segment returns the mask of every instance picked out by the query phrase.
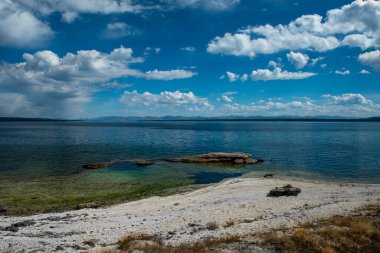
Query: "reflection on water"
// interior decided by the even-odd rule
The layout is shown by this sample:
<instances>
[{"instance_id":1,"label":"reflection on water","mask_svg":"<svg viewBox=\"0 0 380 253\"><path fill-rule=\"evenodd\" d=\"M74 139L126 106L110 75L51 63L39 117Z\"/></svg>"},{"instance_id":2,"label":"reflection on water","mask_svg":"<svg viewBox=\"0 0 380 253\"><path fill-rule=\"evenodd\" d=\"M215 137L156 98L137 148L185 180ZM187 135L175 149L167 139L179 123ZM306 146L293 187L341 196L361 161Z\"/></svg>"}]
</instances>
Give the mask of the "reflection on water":
<instances>
[{"instance_id":1,"label":"reflection on water","mask_svg":"<svg viewBox=\"0 0 380 253\"><path fill-rule=\"evenodd\" d=\"M213 183L227 178L239 176L261 176L266 173L273 173L277 175L317 179L380 183L380 124L359 122L355 123L301 122L146 122L112 123L61 122L37 123L14 123L0 123L0 202L10 203L18 209L34 208L39 205L49 206L49 210L69 208L76 202L100 199L118 201L131 199L185 185ZM151 166L139 167L132 163L120 163L108 168L85 172L81 167L83 163L100 162L118 159L157 158L190 155L216 151L231 152L240 151L247 152L264 159L265 163L254 166L239 167L174 164L159 162Z\"/></svg>"}]
</instances>

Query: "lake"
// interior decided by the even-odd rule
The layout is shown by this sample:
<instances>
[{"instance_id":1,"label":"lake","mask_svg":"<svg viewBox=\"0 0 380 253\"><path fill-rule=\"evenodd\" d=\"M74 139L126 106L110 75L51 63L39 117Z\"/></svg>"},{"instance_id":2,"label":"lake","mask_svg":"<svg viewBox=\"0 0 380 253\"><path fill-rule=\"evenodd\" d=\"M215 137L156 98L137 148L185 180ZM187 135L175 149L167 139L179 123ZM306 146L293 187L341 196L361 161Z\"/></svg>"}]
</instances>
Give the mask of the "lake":
<instances>
[{"instance_id":1,"label":"lake","mask_svg":"<svg viewBox=\"0 0 380 253\"><path fill-rule=\"evenodd\" d=\"M226 122L190 121L166 121L156 122L97 123L85 122L0 122L0 202L10 207L11 213L18 214L51 211L59 211L72 208L78 203L90 201L100 201L108 204L135 199L156 194L168 194L174 191L196 187L234 177L260 177L269 172L277 176L348 182L380 183L380 123L372 122ZM120 163L107 168L95 170L83 170L82 165L86 163L101 162L117 159L148 159L199 154L216 151L227 152L249 152L256 158L261 158L266 161L260 165L234 166L196 165L159 162L151 166L139 167L132 163Z\"/></svg>"}]
</instances>

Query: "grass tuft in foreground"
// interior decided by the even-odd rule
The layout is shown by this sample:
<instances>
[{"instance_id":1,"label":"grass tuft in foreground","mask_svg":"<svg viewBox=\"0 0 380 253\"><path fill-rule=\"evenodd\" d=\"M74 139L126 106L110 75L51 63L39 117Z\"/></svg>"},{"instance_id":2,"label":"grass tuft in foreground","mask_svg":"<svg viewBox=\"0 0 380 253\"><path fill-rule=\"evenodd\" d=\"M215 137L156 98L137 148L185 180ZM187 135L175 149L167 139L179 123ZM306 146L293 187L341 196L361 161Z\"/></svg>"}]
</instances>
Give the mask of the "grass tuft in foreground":
<instances>
[{"instance_id":1,"label":"grass tuft in foreground","mask_svg":"<svg viewBox=\"0 0 380 253\"><path fill-rule=\"evenodd\" d=\"M260 235L263 240L262 245L274 249L275 252L286 252L291 253L295 252L326 253L355 253L360 252L371 253L380 252L380 208L373 208L366 212L366 213L354 216L335 216L329 219L320 221L316 223L310 223L304 224L292 232L286 231L274 231Z\"/></svg>"},{"instance_id":2,"label":"grass tuft in foreground","mask_svg":"<svg viewBox=\"0 0 380 253\"><path fill-rule=\"evenodd\" d=\"M124 253L133 252L158 253L213 253L220 252L221 245L225 245L236 242L240 242L240 237L236 236L229 236L218 238L208 238L199 242L192 244L182 244L174 246L164 244L161 238L155 236L144 234L129 234L120 240L118 244L119 245L118 249L104 249L103 253Z\"/></svg>"}]
</instances>

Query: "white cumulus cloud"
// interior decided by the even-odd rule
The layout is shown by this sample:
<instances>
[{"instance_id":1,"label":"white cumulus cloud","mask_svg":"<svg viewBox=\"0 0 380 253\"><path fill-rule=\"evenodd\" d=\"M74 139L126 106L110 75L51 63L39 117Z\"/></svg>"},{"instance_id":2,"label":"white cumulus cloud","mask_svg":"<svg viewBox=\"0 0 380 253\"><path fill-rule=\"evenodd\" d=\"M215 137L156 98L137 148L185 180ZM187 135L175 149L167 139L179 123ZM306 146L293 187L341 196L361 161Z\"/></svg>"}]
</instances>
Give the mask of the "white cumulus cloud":
<instances>
[{"instance_id":1,"label":"white cumulus cloud","mask_svg":"<svg viewBox=\"0 0 380 253\"><path fill-rule=\"evenodd\" d=\"M240 76L241 75L228 71L226 73L227 77L230 82L234 82L238 80L239 80Z\"/></svg>"},{"instance_id":2,"label":"white cumulus cloud","mask_svg":"<svg viewBox=\"0 0 380 253\"><path fill-rule=\"evenodd\" d=\"M374 105L374 102L371 100L366 98L361 94L351 93L348 93L336 96L335 96L328 94L322 96L325 98L331 99L332 102L338 105Z\"/></svg>"},{"instance_id":3,"label":"white cumulus cloud","mask_svg":"<svg viewBox=\"0 0 380 253\"><path fill-rule=\"evenodd\" d=\"M316 75L316 73L308 72L293 72L283 71L281 68L277 67L273 69L275 70L263 69L259 69L252 71L251 76L252 81L257 81L261 80L265 81L274 80L283 80L300 79L304 79Z\"/></svg>"},{"instance_id":4,"label":"white cumulus cloud","mask_svg":"<svg viewBox=\"0 0 380 253\"><path fill-rule=\"evenodd\" d=\"M141 75L147 79L162 80L169 81L167 80L183 79L190 78L198 74L196 73L191 71L179 69L176 70L162 71L156 69L152 71L147 71L145 74Z\"/></svg>"},{"instance_id":5,"label":"white cumulus cloud","mask_svg":"<svg viewBox=\"0 0 380 253\"><path fill-rule=\"evenodd\" d=\"M309 60L309 56L305 54L297 52L294 52L292 51L286 55L289 62L294 65L297 69L301 69L305 67L307 64Z\"/></svg>"},{"instance_id":6,"label":"white cumulus cloud","mask_svg":"<svg viewBox=\"0 0 380 253\"><path fill-rule=\"evenodd\" d=\"M139 93L135 90L133 91L125 91L119 100L130 107L136 107L140 106L156 108L163 107L169 109L178 109L180 108L192 111L201 110L212 110L213 106L209 102L207 98L202 98L197 96L192 92L184 92L176 91L172 92L168 91L164 91L157 94L152 93L148 92Z\"/></svg>"},{"instance_id":7,"label":"white cumulus cloud","mask_svg":"<svg viewBox=\"0 0 380 253\"><path fill-rule=\"evenodd\" d=\"M374 50L376 51L372 51L364 53L359 55L359 62L364 65L372 67L374 70L379 71L380 71L380 50Z\"/></svg>"},{"instance_id":8,"label":"white cumulus cloud","mask_svg":"<svg viewBox=\"0 0 380 253\"><path fill-rule=\"evenodd\" d=\"M53 32L47 23L45 23L37 18L30 12L21 8L18 4L10 0L2 0L0 3L0 46L27 47L35 47L41 45L46 42L49 38L53 36Z\"/></svg>"},{"instance_id":9,"label":"white cumulus cloud","mask_svg":"<svg viewBox=\"0 0 380 253\"><path fill-rule=\"evenodd\" d=\"M281 24L275 26L269 25L254 26L241 29L234 33L226 33L221 37L215 37L208 45L207 51L210 53L219 54L254 57L258 54L271 54L286 50L311 50L321 52L331 50L344 45L346 46L359 47L363 49L380 46L380 2L373 0L357 0L349 4L345 5L340 8L329 10L325 17L316 14L312 15L304 15L285 25Z\"/></svg>"},{"instance_id":10,"label":"white cumulus cloud","mask_svg":"<svg viewBox=\"0 0 380 253\"><path fill-rule=\"evenodd\" d=\"M52 51L39 51L33 54L26 53L23 55L24 61L19 63L11 64L4 63L0 65L0 86L4 89L10 89L23 96L41 115L56 116L61 116L59 114L71 113L75 110L79 111L84 104L90 101L93 93L105 88L119 87L126 86L118 83L113 79L125 77L131 77L161 80L170 80L188 78L196 74L189 71L179 70L161 71L157 70L145 72L137 69L129 68L133 64L141 63L145 60L140 57L134 57L132 48L119 47L108 53L104 53L94 50L80 50L76 54L68 53L62 57L60 57Z\"/></svg>"}]
</instances>

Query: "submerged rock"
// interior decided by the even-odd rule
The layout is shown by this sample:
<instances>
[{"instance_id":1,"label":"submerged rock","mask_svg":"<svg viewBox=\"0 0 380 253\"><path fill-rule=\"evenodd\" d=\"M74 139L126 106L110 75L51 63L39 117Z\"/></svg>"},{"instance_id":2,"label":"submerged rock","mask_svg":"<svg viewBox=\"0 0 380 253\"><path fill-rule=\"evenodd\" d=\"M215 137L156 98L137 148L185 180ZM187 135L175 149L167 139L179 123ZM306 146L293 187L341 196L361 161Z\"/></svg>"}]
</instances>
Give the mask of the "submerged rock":
<instances>
[{"instance_id":1,"label":"submerged rock","mask_svg":"<svg viewBox=\"0 0 380 253\"><path fill-rule=\"evenodd\" d=\"M293 187L293 186L289 184L282 187L276 187L276 188L271 190L267 195L267 197L272 197L289 196L297 196L300 192L301 194L301 189L299 188Z\"/></svg>"},{"instance_id":2,"label":"submerged rock","mask_svg":"<svg viewBox=\"0 0 380 253\"><path fill-rule=\"evenodd\" d=\"M175 158L166 158L161 160L171 162L194 163L221 163L242 164L255 164L259 162L262 162L262 160L252 159L252 157L250 154L237 152L233 153L215 152L211 153L203 154L200 155L190 156Z\"/></svg>"},{"instance_id":3,"label":"submerged rock","mask_svg":"<svg viewBox=\"0 0 380 253\"><path fill-rule=\"evenodd\" d=\"M103 162L99 163L94 163L86 164L82 166L85 169L96 169L100 168L109 167L113 165L113 162Z\"/></svg>"},{"instance_id":4,"label":"submerged rock","mask_svg":"<svg viewBox=\"0 0 380 253\"><path fill-rule=\"evenodd\" d=\"M99 202L91 202L87 203L83 203L77 204L76 209L94 208L92 209L97 208L98 208L102 206L103 205Z\"/></svg>"},{"instance_id":5,"label":"submerged rock","mask_svg":"<svg viewBox=\"0 0 380 253\"><path fill-rule=\"evenodd\" d=\"M138 161L133 161L136 165L141 166L146 166L154 164L154 162L149 160L136 160Z\"/></svg>"},{"instance_id":6,"label":"submerged rock","mask_svg":"<svg viewBox=\"0 0 380 253\"><path fill-rule=\"evenodd\" d=\"M0 213L4 213L8 211L7 207L5 205L1 204L0 205Z\"/></svg>"}]
</instances>

